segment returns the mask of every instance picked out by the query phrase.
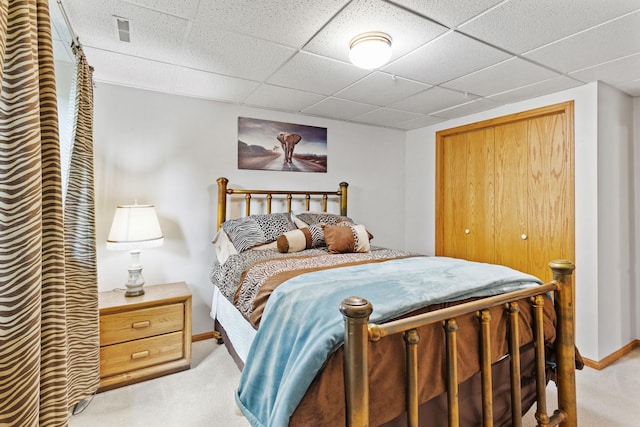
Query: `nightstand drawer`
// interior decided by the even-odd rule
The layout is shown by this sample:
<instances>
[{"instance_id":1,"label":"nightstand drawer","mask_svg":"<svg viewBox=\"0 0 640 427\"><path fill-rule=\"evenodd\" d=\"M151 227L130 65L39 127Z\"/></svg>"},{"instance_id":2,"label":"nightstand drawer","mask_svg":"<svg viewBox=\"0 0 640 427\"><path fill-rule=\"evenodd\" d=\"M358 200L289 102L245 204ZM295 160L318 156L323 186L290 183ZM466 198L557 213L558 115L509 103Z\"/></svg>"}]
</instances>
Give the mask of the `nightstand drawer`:
<instances>
[{"instance_id":1,"label":"nightstand drawer","mask_svg":"<svg viewBox=\"0 0 640 427\"><path fill-rule=\"evenodd\" d=\"M183 329L185 308L183 303L178 303L169 305L147 308L120 313L100 316L100 345L104 346L153 336L171 332L180 331Z\"/></svg>"},{"instance_id":2,"label":"nightstand drawer","mask_svg":"<svg viewBox=\"0 0 640 427\"><path fill-rule=\"evenodd\" d=\"M100 373L101 377L106 377L138 369L179 359L183 357L183 336L182 331L158 336L102 347L100 351Z\"/></svg>"},{"instance_id":3,"label":"nightstand drawer","mask_svg":"<svg viewBox=\"0 0 640 427\"><path fill-rule=\"evenodd\" d=\"M177 372L190 368L191 360L192 296L185 282L172 283L146 286L144 295L126 298L121 290L99 292L100 332L100 386L98 391L104 391Z\"/></svg>"}]
</instances>

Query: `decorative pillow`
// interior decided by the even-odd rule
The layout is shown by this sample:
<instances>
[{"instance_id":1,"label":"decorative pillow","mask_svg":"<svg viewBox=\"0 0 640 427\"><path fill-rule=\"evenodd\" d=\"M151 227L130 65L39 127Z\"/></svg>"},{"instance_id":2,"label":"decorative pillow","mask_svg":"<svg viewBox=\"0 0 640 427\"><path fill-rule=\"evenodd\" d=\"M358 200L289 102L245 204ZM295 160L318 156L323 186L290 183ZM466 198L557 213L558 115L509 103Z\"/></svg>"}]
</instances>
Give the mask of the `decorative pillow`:
<instances>
[{"instance_id":1,"label":"decorative pillow","mask_svg":"<svg viewBox=\"0 0 640 427\"><path fill-rule=\"evenodd\" d=\"M242 252L256 246L261 245L275 241L280 235L288 231L295 230L296 227L288 213L273 213L275 214L253 215L226 221L221 225L238 252Z\"/></svg>"},{"instance_id":2,"label":"decorative pillow","mask_svg":"<svg viewBox=\"0 0 640 427\"><path fill-rule=\"evenodd\" d=\"M306 249L324 246L324 232L321 225L312 225L314 226L305 227L287 232L278 237L277 242L277 248L279 252L284 253L298 252Z\"/></svg>"},{"instance_id":3,"label":"decorative pillow","mask_svg":"<svg viewBox=\"0 0 640 427\"><path fill-rule=\"evenodd\" d=\"M262 250L277 250L277 242L275 241L261 245L256 246L249 249L249 250L253 251Z\"/></svg>"},{"instance_id":4,"label":"decorative pillow","mask_svg":"<svg viewBox=\"0 0 640 427\"><path fill-rule=\"evenodd\" d=\"M236 249L231 242L228 237L225 231L222 229L217 232L212 241L214 245L217 259L220 265L224 264L230 255L233 255L238 253Z\"/></svg>"},{"instance_id":5,"label":"decorative pillow","mask_svg":"<svg viewBox=\"0 0 640 427\"><path fill-rule=\"evenodd\" d=\"M309 224L308 224L301 220L292 212L291 213L291 218L294 223L299 229L302 228L308 228Z\"/></svg>"},{"instance_id":6,"label":"decorative pillow","mask_svg":"<svg viewBox=\"0 0 640 427\"><path fill-rule=\"evenodd\" d=\"M301 213L295 214L296 218L300 220L309 225L322 224L335 225L341 221L345 221L353 224L354 222L350 217L345 216L323 212L305 212Z\"/></svg>"},{"instance_id":7,"label":"decorative pillow","mask_svg":"<svg viewBox=\"0 0 640 427\"><path fill-rule=\"evenodd\" d=\"M370 249L368 233L364 225L324 225L324 234L327 248L330 253L367 252L371 251Z\"/></svg>"},{"instance_id":8,"label":"decorative pillow","mask_svg":"<svg viewBox=\"0 0 640 427\"><path fill-rule=\"evenodd\" d=\"M338 226L349 226L354 225L353 222L346 221L342 220L337 220L339 221L335 224ZM372 240L374 237L371 232L370 233L367 229L367 232L369 240Z\"/></svg>"}]
</instances>

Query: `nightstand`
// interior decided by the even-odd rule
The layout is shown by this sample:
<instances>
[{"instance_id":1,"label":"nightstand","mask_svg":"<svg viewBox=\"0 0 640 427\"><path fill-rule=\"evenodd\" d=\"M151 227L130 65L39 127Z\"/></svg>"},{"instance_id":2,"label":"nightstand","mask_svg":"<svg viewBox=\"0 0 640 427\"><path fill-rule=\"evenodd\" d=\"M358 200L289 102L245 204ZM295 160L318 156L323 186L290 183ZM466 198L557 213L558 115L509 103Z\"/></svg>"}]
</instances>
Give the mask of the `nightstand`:
<instances>
[{"instance_id":1,"label":"nightstand","mask_svg":"<svg viewBox=\"0 0 640 427\"><path fill-rule=\"evenodd\" d=\"M111 389L188 369L191 363L191 333L192 328L191 307L191 294L185 282L144 286L145 294L137 297L124 297L124 290L99 292L100 334L100 392Z\"/></svg>"}]
</instances>

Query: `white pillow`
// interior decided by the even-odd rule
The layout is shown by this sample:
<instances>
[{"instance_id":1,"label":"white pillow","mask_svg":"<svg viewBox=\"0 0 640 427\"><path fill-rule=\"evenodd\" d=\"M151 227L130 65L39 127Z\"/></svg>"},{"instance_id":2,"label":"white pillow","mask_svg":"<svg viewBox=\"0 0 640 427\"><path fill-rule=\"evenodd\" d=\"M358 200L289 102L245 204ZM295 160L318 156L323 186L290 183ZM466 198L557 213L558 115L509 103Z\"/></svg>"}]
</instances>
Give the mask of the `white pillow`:
<instances>
[{"instance_id":1,"label":"white pillow","mask_svg":"<svg viewBox=\"0 0 640 427\"><path fill-rule=\"evenodd\" d=\"M216 252L216 256L218 261L220 265L224 264L230 255L238 254L237 250L230 240L226 232L222 229L220 229L213 238L212 242L214 245Z\"/></svg>"},{"instance_id":2,"label":"white pillow","mask_svg":"<svg viewBox=\"0 0 640 427\"><path fill-rule=\"evenodd\" d=\"M256 246L252 248L248 249L249 251L262 250L277 250L277 241L272 241L274 242L267 243L262 245Z\"/></svg>"},{"instance_id":3,"label":"white pillow","mask_svg":"<svg viewBox=\"0 0 640 427\"><path fill-rule=\"evenodd\" d=\"M308 228L309 225L300 219L292 212L291 213L291 218L294 223L298 229L304 228Z\"/></svg>"}]
</instances>

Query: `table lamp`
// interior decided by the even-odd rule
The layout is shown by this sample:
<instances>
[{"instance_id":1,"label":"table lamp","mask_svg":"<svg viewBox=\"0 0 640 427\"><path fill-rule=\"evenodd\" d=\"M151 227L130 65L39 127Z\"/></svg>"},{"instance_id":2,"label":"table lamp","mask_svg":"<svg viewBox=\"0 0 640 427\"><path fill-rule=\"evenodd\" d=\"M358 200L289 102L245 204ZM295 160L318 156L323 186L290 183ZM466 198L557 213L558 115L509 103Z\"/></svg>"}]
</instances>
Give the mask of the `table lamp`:
<instances>
[{"instance_id":1,"label":"table lamp","mask_svg":"<svg viewBox=\"0 0 640 427\"><path fill-rule=\"evenodd\" d=\"M107 240L107 250L129 250L131 260L128 269L128 280L126 284L126 297L140 296L144 294L143 286L145 282L142 273L142 267L139 260L141 249L161 246L164 240L155 209L153 205L117 205L110 231Z\"/></svg>"}]
</instances>

